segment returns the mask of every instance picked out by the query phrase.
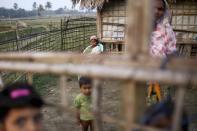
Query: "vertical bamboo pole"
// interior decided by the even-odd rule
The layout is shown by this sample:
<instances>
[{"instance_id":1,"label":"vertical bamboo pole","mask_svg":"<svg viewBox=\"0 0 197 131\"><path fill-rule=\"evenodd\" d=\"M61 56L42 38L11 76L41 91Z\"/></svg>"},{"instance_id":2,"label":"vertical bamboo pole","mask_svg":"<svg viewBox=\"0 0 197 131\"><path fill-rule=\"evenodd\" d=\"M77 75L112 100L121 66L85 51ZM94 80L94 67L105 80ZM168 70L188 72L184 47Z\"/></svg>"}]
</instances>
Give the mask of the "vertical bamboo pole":
<instances>
[{"instance_id":1,"label":"vertical bamboo pole","mask_svg":"<svg viewBox=\"0 0 197 131\"><path fill-rule=\"evenodd\" d=\"M126 42L127 50L126 48L127 53L130 57L130 60L135 59L133 60L137 60L139 54L148 54L148 45L152 26L151 28L152 12L151 14L152 6L152 1L148 0L137 0L139 1L133 0L128 0L127 7L127 14L128 18L127 25L128 25L126 33ZM125 88L123 88L123 106L125 115L124 115L126 123L124 129L125 131L129 131L132 129L131 125L136 121L139 116L135 114L140 114L139 112L143 113L142 112L145 107L146 104L141 102L146 98L141 98L141 95L136 94L139 93L143 93L141 89L140 91L138 87L137 89L136 81L128 81ZM137 109L139 108L137 107L144 107L141 109Z\"/></svg>"},{"instance_id":2,"label":"vertical bamboo pole","mask_svg":"<svg viewBox=\"0 0 197 131\"><path fill-rule=\"evenodd\" d=\"M101 11L99 10L97 10L97 24L96 22L97 26L97 34L99 39L101 40L102 38L102 24Z\"/></svg>"},{"instance_id":3,"label":"vertical bamboo pole","mask_svg":"<svg viewBox=\"0 0 197 131\"><path fill-rule=\"evenodd\" d=\"M102 89L100 80L95 79L93 82L93 90L92 97L93 111L95 115L94 124L94 131L102 131L103 127L102 129L102 117L101 112L102 96Z\"/></svg>"},{"instance_id":4,"label":"vertical bamboo pole","mask_svg":"<svg viewBox=\"0 0 197 131\"><path fill-rule=\"evenodd\" d=\"M20 51L19 42L18 44L19 38L18 27L15 31L16 39L16 43L17 51ZM13 48L14 50L14 47Z\"/></svg>"},{"instance_id":5,"label":"vertical bamboo pole","mask_svg":"<svg viewBox=\"0 0 197 131\"><path fill-rule=\"evenodd\" d=\"M86 25L86 19L84 17L83 24L83 47L87 46L85 45L86 43L86 29L85 31ZM80 47L80 50L82 50L84 49ZM87 28L88 28L88 27L87 26Z\"/></svg>"},{"instance_id":6,"label":"vertical bamboo pole","mask_svg":"<svg viewBox=\"0 0 197 131\"><path fill-rule=\"evenodd\" d=\"M62 106L68 106L69 102L68 104L67 95L66 86L67 84L66 83L67 79L65 75L61 75L63 76L60 76L60 90L61 102Z\"/></svg>"},{"instance_id":7,"label":"vertical bamboo pole","mask_svg":"<svg viewBox=\"0 0 197 131\"><path fill-rule=\"evenodd\" d=\"M31 73L27 73L27 78L28 84L32 85L33 83L33 75Z\"/></svg>"},{"instance_id":8,"label":"vertical bamboo pole","mask_svg":"<svg viewBox=\"0 0 197 131\"><path fill-rule=\"evenodd\" d=\"M4 85L1 74L0 76L0 90L2 90Z\"/></svg>"},{"instance_id":9,"label":"vertical bamboo pole","mask_svg":"<svg viewBox=\"0 0 197 131\"><path fill-rule=\"evenodd\" d=\"M122 96L123 100L123 108L124 108L122 113L124 113L123 117L125 118L125 127L123 127L124 131L131 131L132 127L130 126L134 123L135 119L135 115L134 117L136 110L136 108L134 107L136 103L137 99L136 101L136 83L133 81L127 81L124 88L123 89L122 94L123 92Z\"/></svg>"},{"instance_id":10,"label":"vertical bamboo pole","mask_svg":"<svg viewBox=\"0 0 197 131\"><path fill-rule=\"evenodd\" d=\"M133 0L128 0L128 7L127 11L128 19L127 23L128 25L126 37L127 53L132 56L136 56L139 54L148 54L148 47L150 36L151 31L152 27L152 14L154 13L151 13L152 9L152 2L155 2L152 0L137 0L139 1Z\"/></svg>"},{"instance_id":11,"label":"vertical bamboo pole","mask_svg":"<svg viewBox=\"0 0 197 131\"><path fill-rule=\"evenodd\" d=\"M173 121L173 130L171 131L180 131L180 127L182 114L183 110L184 99L185 89L184 87L180 87L177 92L176 94L175 107Z\"/></svg>"}]
</instances>

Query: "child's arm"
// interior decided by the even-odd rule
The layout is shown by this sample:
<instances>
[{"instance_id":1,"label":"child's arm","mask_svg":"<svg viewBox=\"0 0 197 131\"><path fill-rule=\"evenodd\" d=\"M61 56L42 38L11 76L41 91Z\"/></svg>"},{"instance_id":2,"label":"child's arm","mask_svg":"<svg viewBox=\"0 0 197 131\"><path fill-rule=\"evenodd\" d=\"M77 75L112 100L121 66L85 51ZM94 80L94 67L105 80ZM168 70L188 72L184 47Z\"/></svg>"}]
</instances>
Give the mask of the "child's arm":
<instances>
[{"instance_id":1,"label":"child's arm","mask_svg":"<svg viewBox=\"0 0 197 131\"><path fill-rule=\"evenodd\" d=\"M77 124L80 125L81 124L80 117L80 109L81 105L80 98L78 97L76 97L74 101L74 105L76 110L76 116Z\"/></svg>"},{"instance_id":2,"label":"child's arm","mask_svg":"<svg viewBox=\"0 0 197 131\"><path fill-rule=\"evenodd\" d=\"M76 117L78 126L79 125L81 125L80 114L80 110L78 108L76 111Z\"/></svg>"}]
</instances>

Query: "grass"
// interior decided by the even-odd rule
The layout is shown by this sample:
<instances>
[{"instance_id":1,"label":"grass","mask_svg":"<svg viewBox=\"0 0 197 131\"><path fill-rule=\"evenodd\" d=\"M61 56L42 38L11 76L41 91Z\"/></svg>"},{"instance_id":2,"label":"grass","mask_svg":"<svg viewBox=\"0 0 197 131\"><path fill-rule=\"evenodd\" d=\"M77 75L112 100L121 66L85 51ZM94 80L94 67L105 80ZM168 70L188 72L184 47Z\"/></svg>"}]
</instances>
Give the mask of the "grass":
<instances>
[{"instance_id":1,"label":"grass","mask_svg":"<svg viewBox=\"0 0 197 131\"><path fill-rule=\"evenodd\" d=\"M42 96L45 95L46 95L47 91L53 87L56 87L58 83L58 77L53 75L47 74L49 75L41 75L37 74L33 76L33 82L34 86L37 90Z\"/></svg>"},{"instance_id":2,"label":"grass","mask_svg":"<svg viewBox=\"0 0 197 131\"><path fill-rule=\"evenodd\" d=\"M27 24L28 26L29 27L25 29L21 29L19 32L19 36L22 36L34 33L37 33L42 32L46 30L51 30L55 29L60 28L61 19L63 18L59 17L48 17L46 18L41 18L23 19L18 19L21 21ZM12 19L10 20L0 20L0 41L9 40L7 39L12 39L16 38L15 30L16 28L16 23L17 19Z\"/></svg>"},{"instance_id":3,"label":"grass","mask_svg":"<svg viewBox=\"0 0 197 131\"><path fill-rule=\"evenodd\" d=\"M42 32L46 30L46 28L42 27L34 27L36 28L27 27L29 28L21 29L18 31L19 37L21 37L36 33ZM10 31L8 31L0 32L0 41L4 41L12 39L15 39L16 37L16 31L14 30Z\"/></svg>"}]
</instances>

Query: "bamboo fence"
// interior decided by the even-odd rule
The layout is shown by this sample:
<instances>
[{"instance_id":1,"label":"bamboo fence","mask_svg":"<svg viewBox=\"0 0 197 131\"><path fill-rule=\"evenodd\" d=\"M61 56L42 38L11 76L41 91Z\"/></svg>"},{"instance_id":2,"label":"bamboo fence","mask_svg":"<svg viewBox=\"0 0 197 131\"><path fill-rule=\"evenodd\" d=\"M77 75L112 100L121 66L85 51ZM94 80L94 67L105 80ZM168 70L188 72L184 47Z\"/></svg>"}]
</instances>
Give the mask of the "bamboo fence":
<instances>
[{"instance_id":1,"label":"bamboo fence","mask_svg":"<svg viewBox=\"0 0 197 131\"><path fill-rule=\"evenodd\" d=\"M177 89L177 93L175 101L176 105L173 124L173 131L180 131L180 118L182 113L183 101L187 85L197 85L197 72L196 67L197 63L196 59L172 58L167 65L166 69L161 70L160 66L162 65L163 60L150 58L148 54L148 49L146 41L148 41L151 30L151 14L152 8L150 2L146 0L128 0L128 27L126 32L127 34L126 40L127 50L125 54L120 56L111 56L106 54L98 56L83 55L79 54L57 53L6 53L0 53L0 71L23 72L28 72L28 78L30 83L32 83L32 75L36 73L48 73L55 74L60 76L61 105L56 105L60 110L76 112L69 107L66 96L66 81L67 75L73 74L77 75L90 76L94 79L93 96L93 112L95 115L95 119L94 123L95 127L95 131L103 131L103 126L102 122L104 121L117 124L122 126L124 131L130 131L133 129L139 129L149 131L158 131L160 130L150 127L145 127L137 124L135 120L136 118L136 112L139 110L137 104L140 104L137 93L138 89L136 83L140 81L144 82L153 80L158 82L178 85ZM124 80L124 84L122 88L123 102L122 108L124 119L120 120L120 119L110 117L101 113L100 110L102 109L101 105L102 89L101 79L107 79ZM98 59L94 60L96 56Z\"/></svg>"}]
</instances>

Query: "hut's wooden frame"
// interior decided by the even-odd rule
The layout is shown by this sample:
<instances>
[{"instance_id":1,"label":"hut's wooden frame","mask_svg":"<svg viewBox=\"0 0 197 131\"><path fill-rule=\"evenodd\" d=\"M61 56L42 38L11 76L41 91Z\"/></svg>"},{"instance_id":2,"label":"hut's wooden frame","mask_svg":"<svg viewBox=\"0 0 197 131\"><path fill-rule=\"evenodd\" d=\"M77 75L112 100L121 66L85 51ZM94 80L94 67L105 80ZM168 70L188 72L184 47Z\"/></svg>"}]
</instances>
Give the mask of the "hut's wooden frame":
<instances>
[{"instance_id":1,"label":"hut's wooden frame","mask_svg":"<svg viewBox=\"0 0 197 131\"><path fill-rule=\"evenodd\" d=\"M179 37L177 42L178 46L184 46L184 48L189 50L187 54L187 56L191 56L193 54L190 54L193 45L197 44L197 42L193 40L192 41L192 37L197 36L197 31L196 33L197 25L197 1L193 0L183 1L185 0L175 0L177 1L171 0L167 0L169 1L169 5L171 9L173 18L172 21L172 25L173 23L174 30L178 35ZM113 10L111 10L108 14L105 8L109 8L114 9L116 8L112 6L108 7L107 5L111 5L112 1L113 3L115 1L109 0L107 3L106 1L102 4L102 8L98 8L97 11L97 33L101 41L105 46L108 52L109 51L124 51L125 49L125 38L124 38L121 40L106 40L104 36L103 35L104 31L103 30L103 26L107 23L103 23L103 15L109 14L109 13L113 14ZM115 0L120 2L118 3L124 3L125 0L117 0ZM112 25L114 24L109 22L107 22ZM197 53L194 53L195 57ZM195 29L190 29L193 27ZM187 19L183 18L186 17L187 17ZM127 15L123 16L126 17L126 16ZM126 4L125 7L126 8ZM126 9L125 10L126 13ZM193 23L192 21L193 19ZM185 22L186 20L186 24ZM184 41L183 39L184 37Z\"/></svg>"},{"instance_id":2,"label":"hut's wooden frame","mask_svg":"<svg viewBox=\"0 0 197 131\"><path fill-rule=\"evenodd\" d=\"M0 71L28 72L29 83L32 83L32 73L52 73L60 76L60 83L62 95L61 96L62 103L59 108L65 111L74 111L67 105L66 92L66 82L65 84L66 75L73 74L78 74L93 77L94 81L93 96L93 112L96 114L95 119L95 131L102 131L102 126L101 121L104 121L118 124L124 127L124 131L129 131L133 128L137 128L148 131L158 131L158 129L140 126L135 123L135 115L137 110L135 105L141 102L137 102L138 97L136 93L139 89L136 85L136 81L148 81L153 80L164 83L180 85L177 88L176 104L173 127L173 131L179 131L180 123L180 119L182 111L184 94L187 85L197 85L197 72L196 67L197 63L196 59L190 59L174 58L169 63L169 68L160 71L161 59L155 59L148 57L148 48L145 42L149 39L151 19L151 4L146 0L128 0L128 12L130 12L128 16L129 21L127 31L127 37L126 41L127 45L127 54L120 56L94 56L76 54L58 53L60 54L48 53L37 53L33 54L23 53L0 53ZM121 80L125 82L123 89L123 104L122 108L124 111L124 120L118 120L102 114L99 109L101 104L100 96L102 91L100 79L101 80L106 78ZM140 34L141 37L135 37ZM99 58L95 60L95 57Z\"/></svg>"}]
</instances>

